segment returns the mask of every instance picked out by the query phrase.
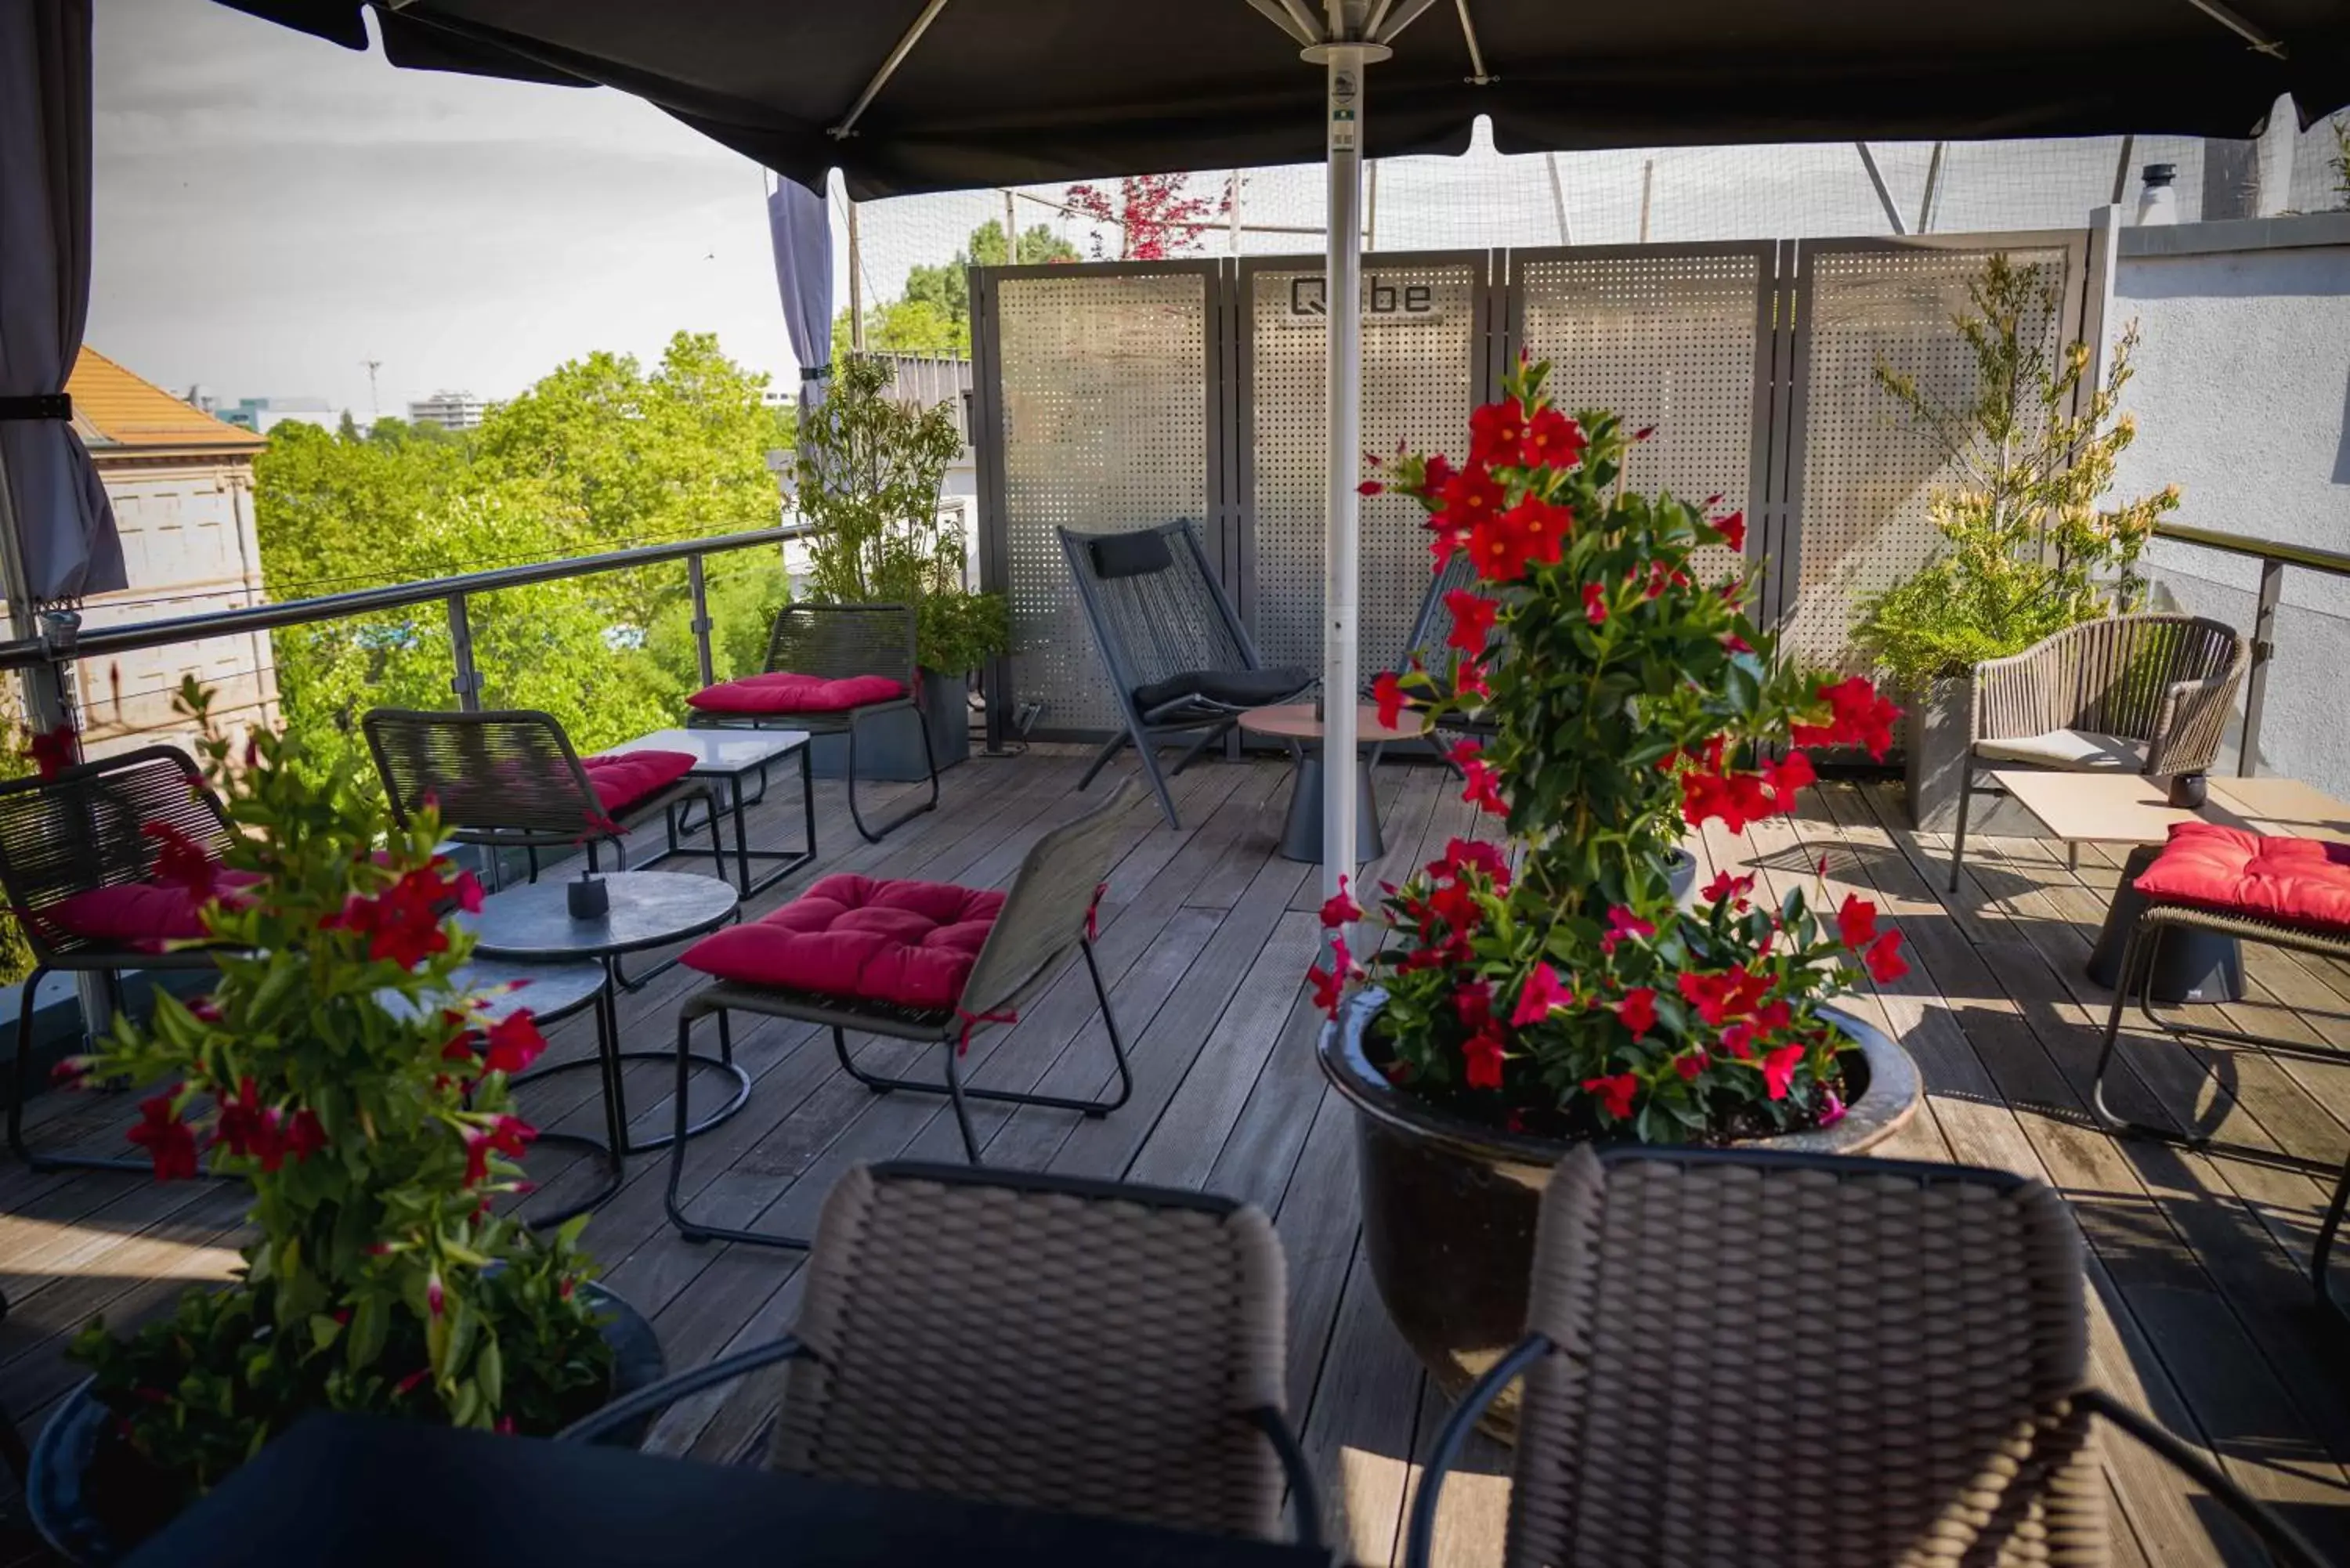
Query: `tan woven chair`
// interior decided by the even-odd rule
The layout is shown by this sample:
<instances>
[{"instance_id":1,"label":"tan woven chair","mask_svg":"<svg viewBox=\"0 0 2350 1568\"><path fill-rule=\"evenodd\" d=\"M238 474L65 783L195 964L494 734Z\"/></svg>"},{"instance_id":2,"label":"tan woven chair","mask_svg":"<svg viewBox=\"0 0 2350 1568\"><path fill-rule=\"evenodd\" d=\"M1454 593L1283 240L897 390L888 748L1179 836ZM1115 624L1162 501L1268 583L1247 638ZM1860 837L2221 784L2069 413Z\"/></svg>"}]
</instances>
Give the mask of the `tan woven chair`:
<instances>
[{"instance_id":1,"label":"tan woven chair","mask_svg":"<svg viewBox=\"0 0 2350 1568\"><path fill-rule=\"evenodd\" d=\"M1309 1469L1281 1411L1284 1356L1283 1261L1270 1222L1259 1210L1209 1194L1035 1175L902 1163L852 1168L826 1199L795 1335L658 1384L564 1431L560 1440L582 1441L767 1364L791 1362L769 1453L778 1469L1057 1512L1115 1517L1218 1534L1275 1539L1285 1486L1301 1541L1319 1545L1320 1511Z\"/></svg>"},{"instance_id":2,"label":"tan woven chair","mask_svg":"<svg viewBox=\"0 0 2350 1568\"><path fill-rule=\"evenodd\" d=\"M1977 765L2087 772L2126 772L2161 778L2208 772L2218 757L2228 717L2249 661L2249 644L2235 629L2219 621L2182 615L2146 614L2096 619L2068 628L2022 653L1977 664L1970 678L1965 774L1952 846L1950 890L1959 888L1971 796L2003 793L1996 785L1975 783Z\"/></svg>"},{"instance_id":3,"label":"tan woven chair","mask_svg":"<svg viewBox=\"0 0 2350 1568\"><path fill-rule=\"evenodd\" d=\"M2061 1199L2046 1187L2006 1173L1958 1167L1759 1151L1584 1147L1561 1164L1543 1201L1525 1339L1470 1390L1439 1438L1411 1516L1406 1563L1429 1563L1440 1486L1471 1428L1505 1385L1524 1374L1505 1558L1508 1567L1926 1568L1933 1564L2087 1568L2106 1563L2106 1497L2090 1425L2103 1415L2161 1452L2250 1522L2282 1560L2315 1568L2324 1559L2204 1459L2137 1413L2085 1386L2086 1328L2077 1231Z\"/></svg>"}]
</instances>

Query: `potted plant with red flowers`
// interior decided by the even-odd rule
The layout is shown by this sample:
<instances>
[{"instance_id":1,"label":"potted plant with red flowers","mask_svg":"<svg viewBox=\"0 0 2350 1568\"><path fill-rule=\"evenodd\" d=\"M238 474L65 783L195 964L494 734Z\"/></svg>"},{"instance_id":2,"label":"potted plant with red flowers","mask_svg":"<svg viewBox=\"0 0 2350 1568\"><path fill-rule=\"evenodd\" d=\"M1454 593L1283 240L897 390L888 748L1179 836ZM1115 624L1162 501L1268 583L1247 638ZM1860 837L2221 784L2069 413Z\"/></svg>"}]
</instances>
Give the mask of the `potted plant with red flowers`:
<instances>
[{"instance_id":1,"label":"potted plant with red flowers","mask_svg":"<svg viewBox=\"0 0 2350 1568\"><path fill-rule=\"evenodd\" d=\"M220 951L214 989L189 1003L160 992L147 1023L129 1023L60 1074L156 1085L129 1137L152 1157L157 1179L190 1179L203 1166L251 1183L253 1239L231 1283L192 1287L162 1318L126 1334L94 1321L71 1347L91 1374L41 1433L26 1490L34 1518L61 1553L81 1563L110 1561L312 1410L359 1411L497 1430L546 1433L662 1373L650 1324L591 1282L576 1220L550 1235L535 1235L494 1200L522 1189L518 1159L534 1133L515 1113L509 1083L544 1047L529 1012L467 991L459 971L472 942L446 916L482 898L473 878L434 853L438 827L429 809L390 833L343 774L296 766L297 746L265 732L253 737L240 768L207 725L205 771L241 832L221 864L191 841L162 844L158 872L208 897L206 928ZM191 681L182 702L201 721L209 701Z\"/></svg>"},{"instance_id":2,"label":"potted plant with red flowers","mask_svg":"<svg viewBox=\"0 0 2350 1568\"><path fill-rule=\"evenodd\" d=\"M1686 909L1673 898L1670 865L1682 831L1718 819L1731 831L1788 810L1814 774L1805 746L1859 746L1882 758L1898 712L1867 684L1788 665L1742 609L1747 581L1705 582L1692 557L1705 545L1743 546L1743 520L1620 485L1628 439L1609 413L1566 417L1545 396L1546 364L1513 369L1501 400L1474 411L1467 462L1409 453L1390 464L1389 482L1426 505L1439 564L1466 549L1478 578L1453 607L1457 620L1497 634L1453 640L1443 666L1381 680L1374 694L1389 717L1415 706L1438 722L1473 704L1490 739L1456 747L1465 793L1504 842L1464 841L1377 900L1385 932L1376 951L1358 961L1344 934L1365 913L1345 891L1323 910L1335 937L1312 984L1331 1018L1320 1047L1326 1073L1357 1108L1367 1251L1389 1314L1440 1381L1457 1392L1520 1335L1538 1197L1558 1158L1584 1140L1720 1144L1751 1140L1853 1152L1881 1139L1915 1111L1919 1079L1899 1045L1828 1003L1867 971L1886 981L1903 972L1898 937L1857 897L1828 914L1794 889L1775 909L1755 897L1754 877L1721 874Z\"/></svg>"}]
</instances>

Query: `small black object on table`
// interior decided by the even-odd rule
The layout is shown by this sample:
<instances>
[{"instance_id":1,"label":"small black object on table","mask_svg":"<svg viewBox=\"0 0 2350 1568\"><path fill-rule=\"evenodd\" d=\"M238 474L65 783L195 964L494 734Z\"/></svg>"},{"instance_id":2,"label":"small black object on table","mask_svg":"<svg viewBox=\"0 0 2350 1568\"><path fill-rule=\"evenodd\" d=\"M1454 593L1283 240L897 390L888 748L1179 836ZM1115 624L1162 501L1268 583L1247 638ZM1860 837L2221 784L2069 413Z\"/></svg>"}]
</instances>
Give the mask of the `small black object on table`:
<instances>
[{"instance_id":1,"label":"small black object on table","mask_svg":"<svg viewBox=\"0 0 2350 1568\"><path fill-rule=\"evenodd\" d=\"M1328 1552L1288 1543L1205 1534L1121 1520L1066 1514L577 1445L375 1417L320 1415L269 1446L126 1560L126 1568L231 1568L262 1562L280 1568L691 1568L733 1564L990 1568L1327 1568Z\"/></svg>"},{"instance_id":2,"label":"small black object on table","mask_svg":"<svg viewBox=\"0 0 2350 1568\"><path fill-rule=\"evenodd\" d=\"M593 1066L600 1075L606 1117L606 1137L543 1131L538 1141L582 1146L602 1155L609 1167L608 1179L592 1197L553 1214L533 1217L534 1227L550 1226L601 1204L619 1189L627 1156L668 1147L675 1133L631 1141L623 1084L623 1063L630 1059L672 1063L671 1051L623 1051L619 1047L619 961L624 955L704 935L735 918L741 899L731 883L712 877L641 871L608 874L609 909L597 919L575 919L568 911L568 881L552 879L516 886L489 896L480 912L454 917L476 937L474 971L485 970L488 961L506 961L515 976L547 972L529 967L593 963L600 972L594 992L597 1055L537 1069L515 1080L517 1085ZM732 1059L731 1036L722 1025L719 1055L695 1054L694 1065L731 1075L736 1086L726 1105L684 1129L688 1137L708 1130L740 1110L750 1096L750 1076ZM510 1005L530 1005L524 992Z\"/></svg>"},{"instance_id":3,"label":"small black object on table","mask_svg":"<svg viewBox=\"0 0 2350 1568\"><path fill-rule=\"evenodd\" d=\"M712 784L712 808L721 817L732 815L738 890L746 900L784 879L816 858L816 831L812 782L810 734L801 730L668 729L642 736L608 749L604 755L647 751L683 752L696 759L688 775ZM803 847L781 849L753 848L748 845L745 807L764 798L768 771L777 761L796 755L804 817ZM700 826L673 814L668 823L668 847L650 864L681 854L700 855L704 851L680 844L680 835ZM759 793L746 798L745 783L756 775ZM754 862L775 862L772 868L754 876ZM726 790L724 805L717 803L721 784Z\"/></svg>"}]
</instances>

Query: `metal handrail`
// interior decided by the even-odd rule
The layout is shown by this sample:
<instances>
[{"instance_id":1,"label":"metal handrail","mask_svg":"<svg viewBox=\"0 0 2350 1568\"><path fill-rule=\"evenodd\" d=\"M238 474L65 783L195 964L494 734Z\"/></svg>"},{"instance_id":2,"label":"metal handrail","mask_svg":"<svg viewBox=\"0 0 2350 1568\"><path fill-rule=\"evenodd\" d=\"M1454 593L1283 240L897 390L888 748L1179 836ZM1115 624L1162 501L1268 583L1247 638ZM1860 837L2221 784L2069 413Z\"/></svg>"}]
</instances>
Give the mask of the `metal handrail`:
<instances>
[{"instance_id":1,"label":"metal handrail","mask_svg":"<svg viewBox=\"0 0 2350 1568\"><path fill-rule=\"evenodd\" d=\"M2273 659L2275 629L2285 570L2289 566L2350 578L2350 554L2241 536L2180 524L2156 524L2154 536L2260 561L2260 579L2251 635L2251 659L2244 692L2244 712L2239 741L2238 776L2255 776L2258 766L2258 746L2269 666Z\"/></svg>"},{"instance_id":2,"label":"metal handrail","mask_svg":"<svg viewBox=\"0 0 2350 1568\"><path fill-rule=\"evenodd\" d=\"M808 532L804 524L684 540L255 606L98 628L74 636L68 648L58 648L39 638L0 641L0 670L25 669L64 658L78 659L155 648L212 637L260 631L442 601L460 600L473 594L693 558L715 553L789 541Z\"/></svg>"}]
</instances>

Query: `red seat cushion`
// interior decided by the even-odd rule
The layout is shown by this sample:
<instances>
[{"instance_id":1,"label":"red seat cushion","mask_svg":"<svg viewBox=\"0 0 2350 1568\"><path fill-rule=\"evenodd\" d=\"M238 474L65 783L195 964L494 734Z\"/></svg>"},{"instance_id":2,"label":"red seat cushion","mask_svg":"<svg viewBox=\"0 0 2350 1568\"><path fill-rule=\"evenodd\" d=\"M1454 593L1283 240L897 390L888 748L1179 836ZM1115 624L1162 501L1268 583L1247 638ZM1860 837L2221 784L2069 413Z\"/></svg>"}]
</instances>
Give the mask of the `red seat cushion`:
<instances>
[{"instance_id":1,"label":"red seat cushion","mask_svg":"<svg viewBox=\"0 0 2350 1568\"><path fill-rule=\"evenodd\" d=\"M757 921L733 927L700 940L682 955L684 964L720 979L753 986L809 992L927 1010L953 1007L1003 902L1003 894L944 884L837 874L825 877L795 900Z\"/></svg>"},{"instance_id":2,"label":"red seat cushion","mask_svg":"<svg viewBox=\"0 0 2350 1568\"><path fill-rule=\"evenodd\" d=\"M2307 927L2350 929L2350 846L2313 839L2266 836L2218 824L2189 822L2172 826L2167 846L2134 885L2142 895L2158 902L2177 903Z\"/></svg>"},{"instance_id":3,"label":"red seat cushion","mask_svg":"<svg viewBox=\"0 0 2350 1568\"><path fill-rule=\"evenodd\" d=\"M167 942L197 939L207 935L200 914L203 906L187 887L153 880L107 886L74 894L42 912L41 918L55 928L89 942L160 952ZM218 874L219 897L225 902L244 902L247 890L264 878L252 872L224 870Z\"/></svg>"},{"instance_id":4,"label":"red seat cushion","mask_svg":"<svg viewBox=\"0 0 2350 1568\"><path fill-rule=\"evenodd\" d=\"M709 712L754 714L785 714L799 712L838 712L905 697L908 689L904 682L879 675L862 675L831 680L783 671L750 676L714 685L695 693L687 700L695 710Z\"/></svg>"},{"instance_id":5,"label":"red seat cushion","mask_svg":"<svg viewBox=\"0 0 2350 1568\"><path fill-rule=\"evenodd\" d=\"M691 770L696 759L691 753L660 750L596 755L583 759L583 765L605 814L614 816L664 789Z\"/></svg>"}]
</instances>

